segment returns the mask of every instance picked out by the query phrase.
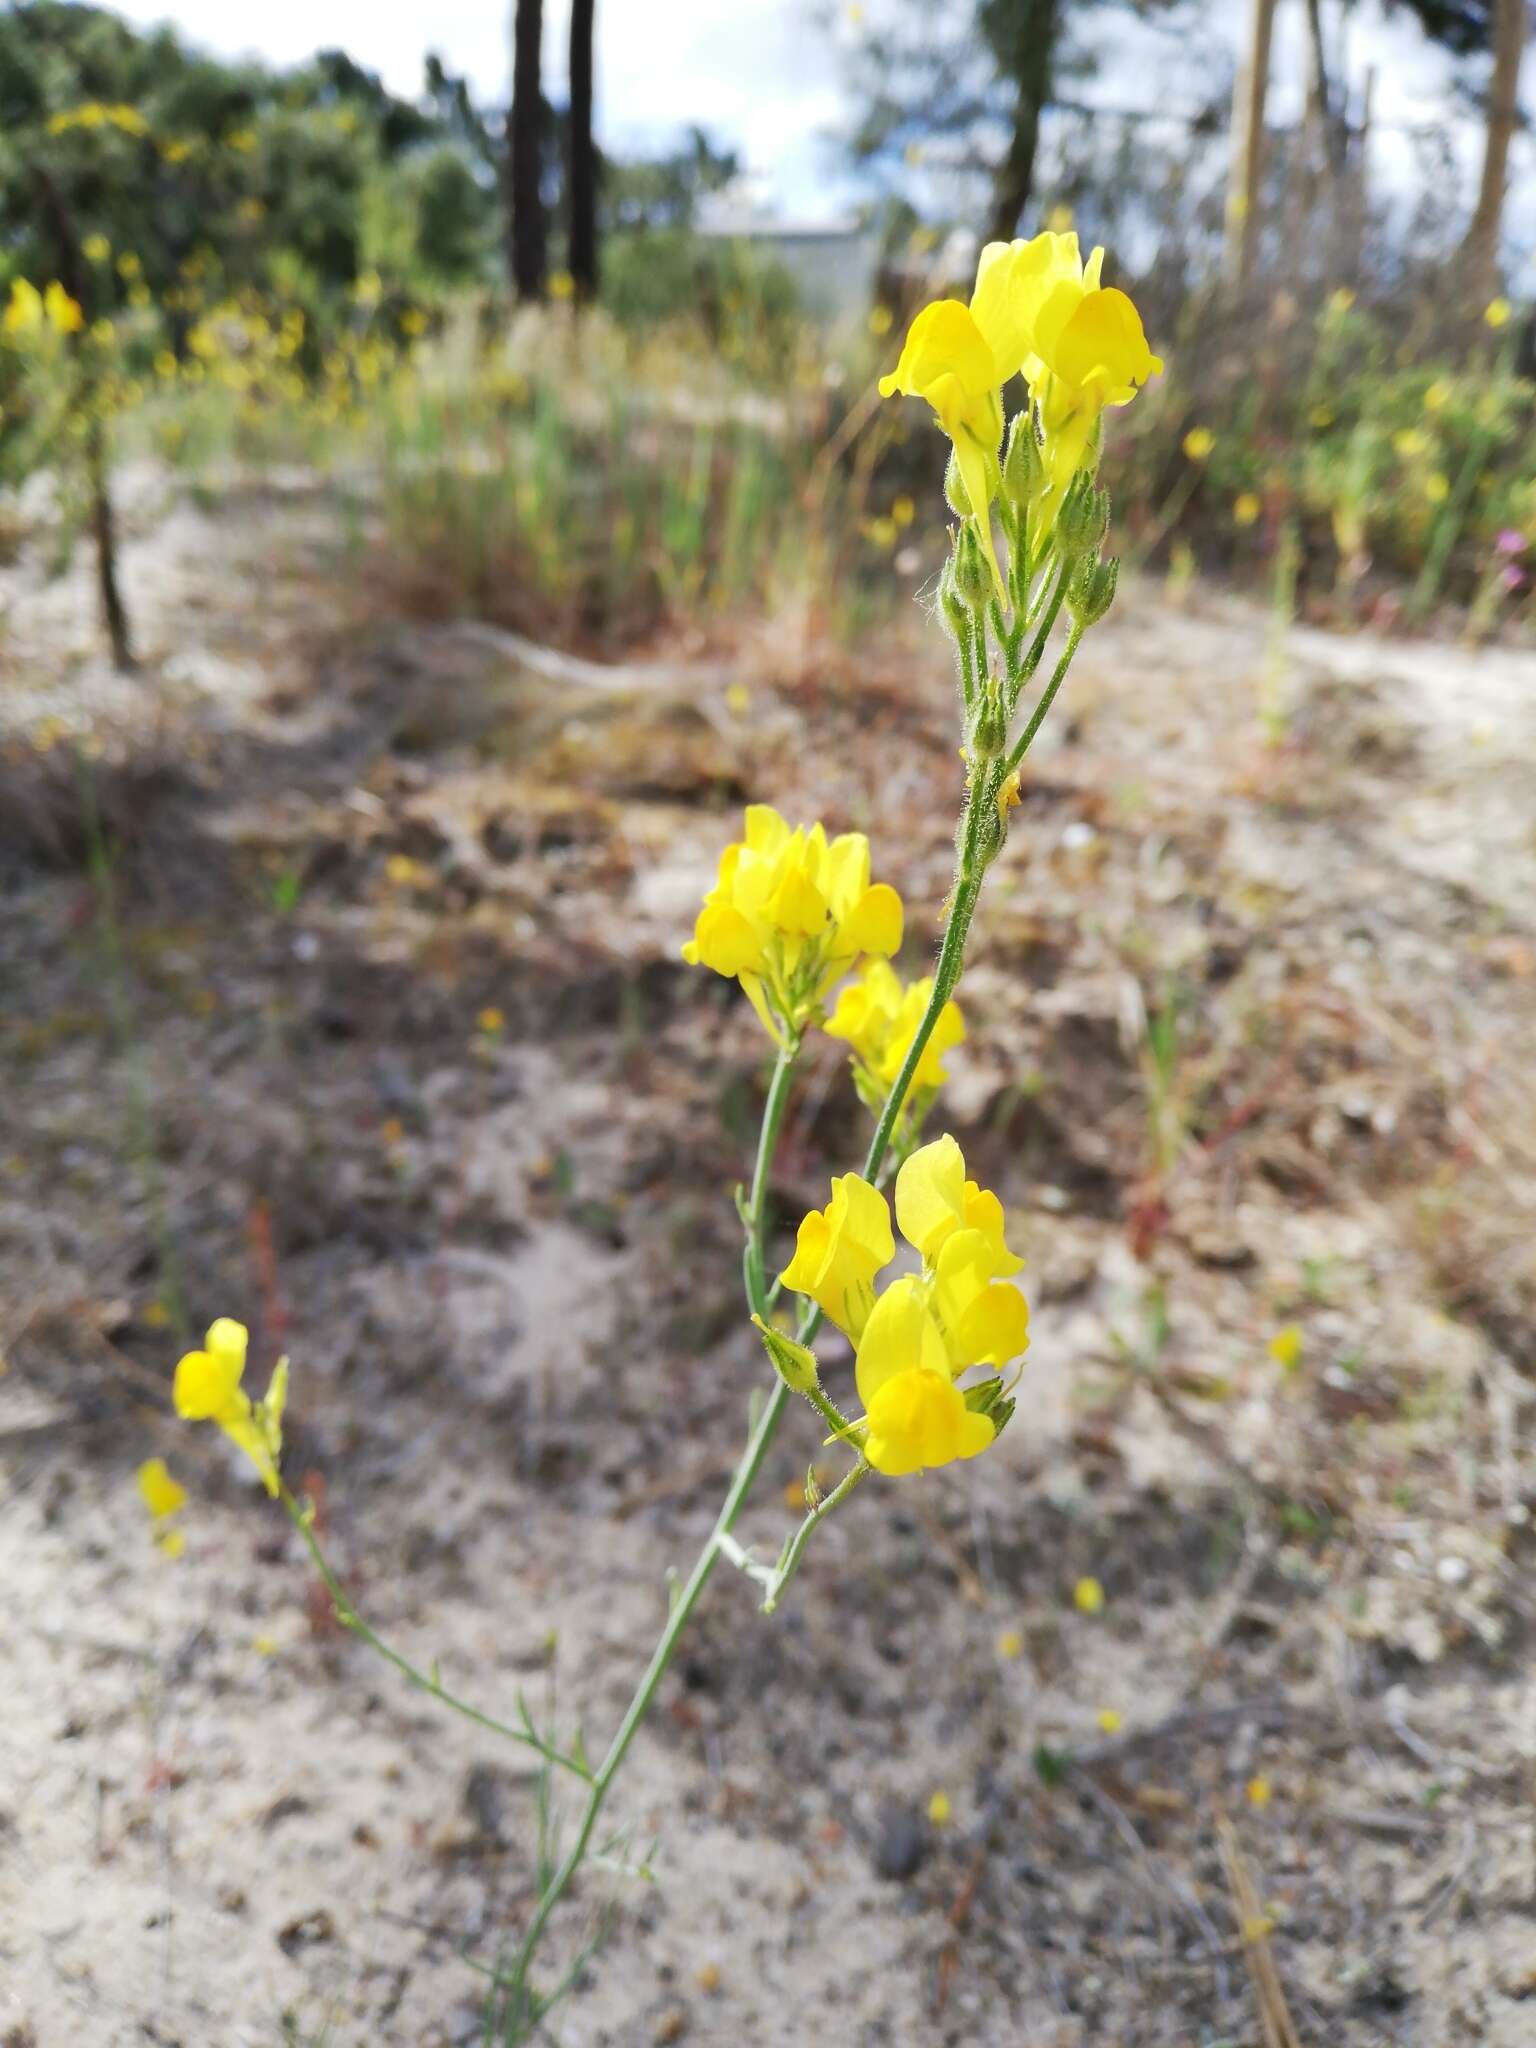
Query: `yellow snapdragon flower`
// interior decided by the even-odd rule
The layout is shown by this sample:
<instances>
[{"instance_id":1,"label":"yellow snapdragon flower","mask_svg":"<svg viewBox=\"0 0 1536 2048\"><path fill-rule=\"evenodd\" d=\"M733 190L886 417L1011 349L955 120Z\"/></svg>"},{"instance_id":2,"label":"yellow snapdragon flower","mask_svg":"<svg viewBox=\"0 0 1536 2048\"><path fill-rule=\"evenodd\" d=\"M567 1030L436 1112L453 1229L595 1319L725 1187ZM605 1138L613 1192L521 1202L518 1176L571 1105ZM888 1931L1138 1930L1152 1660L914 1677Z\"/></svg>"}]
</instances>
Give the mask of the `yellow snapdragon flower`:
<instances>
[{"instance_id":1,"label":"yellow snapdragon flower","mask_svg":"<svg viewBox=\"0 0 1536 2048\"><path fill-rule=\"evenodd\" d=\"M218 1318L208 1329L204 1350L185 1353L176 1368L172 1398L177 1412L183 1419L214 1421L254 1464L270 1496L279 1493L278 1463L282 1445L282 1421L288 1385L288 1360L282 1357L274 1369L265 1398L254 1404L241 1386L249 1339L247 1327L230 1318Z\"/></svg>"},{"instance_id":2,"label":"yellow snapdragon flower","mask_svg":"<svg viewBox=\"0 0 1536 2048\"><path fill-rule=\"evenodd\" d=\"M150 1517L155 1543L167 1557L181 1556L185 1543L184 1533L173 1525L173 1519L187 1503L187 1491L172 1477L163 1459L153 1458L142 1463L137 1470L136 1481L141 1500Z\"/></svg>"},{"instance_id":3,"label":"yellow snapdragon flower","mask_svg":"<svg viewBox=\"0 0 1536 2048\"><path fill-rule=\"evenodd\" d=\"M925 977L906 986L886 959L868 959L858 980L844 987L824 1028L828 1036L849 1043L856 1069L862 1069L882 1094L896 1082L924 1015L932 990L932 977ZM952 1000L944 1006L916 1068L911 1085L912 1092L935 1090L947 1079L942 1056L965 1039L966 1031L959 1004Z\"/></svg>"},{"instance_id":4,"label":"yellow snapdragon flower","mask_svg":"<svg viewBox=\"0 0 1536 2048\"><path fill-rule=\"evenodd\" d=\"M813 1297L856 1343L855 1378L865 1408L863 1450L869 1463L884 1474L899 1475L977 1455L997 1434L993 1414L974 1407L956 1381L973 1365L1002 1369L1028 1347L1028 1306L1022 1293L1010 1280L1023 1264L1006 1244L1002 1204L965 1175L963 1154L951 1136L914 1151L896 1178L896 1214L904 1235L923 1258L923 1272L898 1278L876 1298L874 1277L895 1254L884 1195L855 1174L833 1182L833 1203L803 1220L794 1260L780 1277L784 1287Z\"/></svg>"},{"instance_id":5,"label":"yellow snapdragon flower","mask_svg":"<svg viewBox=\"0 0 1536 2048\"><path fill-rule=\"evenodd\" d=\"M1163 362L1150 352L1137 308L1123 291L1101 287L1102 247L1083 262L1076 234L1045 231L1031 239L984 246L969 306L951 298L928 305L913 320L897 368L878 383L882 397L900 393L928 400L953 449L1000 599L1005 593L993 546L987 508L998 486L998 453L1003 431L1002 387L1022 370L1040 407L1049 475L1062 491L1083 462L1105 405L1125 405Z\"/></svg>"},{"instance_id":6,"label":"yellow snapdragon flower","mask_svg":"<svg viewBox=\"0 0 1536 2048\"><path fill-rule=\"evenodd\" d=\"M1022 1269L1024 1261L1009 1250L1004 1238L1005 1216L998 1197L966 1176L963 1153L956 1139L947 1135L919 1149L904 1163L896 1181L896 1213L901 1232L931 1266L948 1239L958 1231L973 1230L985 1237L998 1277L1009 1277Z\"/></svg>"},{"instance_id":7,"label":"yellow snapdragon flower","mask_svg":"<svg viewBox=\"0 0 1536 2048\"><path fill-rule=\"evenodd\" d=\"M942 1335L932 1314L922 1279L910 1275L894 1281L881 1297L869 1319L856 1356L856 1381L868 1422L863 1453L873 1467L891 1477L975 1456L992 1442L995 1432L991 1419L968 1409L962 1391L955 1385Z\"/></svg>"},{"instance_id":8,"label":"yellow snapdragon flower","mask_svg":"<svg viewBox=\"0 0 1536 2048\"><path fill-rule=\"evenodd\" d=\"M706 897L691 940L682 948L684 960L738 979L774 1040L804 1028L825 996L862 954L886 956L900 947L903 923L901 899L889 885L870 883L870 848L865 834L847 833L829 841L822 824L792 829L773 807L753 804L745 811L744 838L724 849L715 885Z\"/></svg>"},{"instance_id":9,"label":"yellow snapdragon flower","mask_svg":"<svg viewBox=\"0 0 1536 2048\"><path fill-rule=\"evenodd\" d=\"M794 1257L780 1276L781 1284L816 1301L828 1318L857 1343L874 1305L874 1277L896 1255L886 1196L856 1173L832 1180L832 1199L824 1210L811 1212L800 1223Z\"/></svg>"},{"instance_id":10,"label":"yellow snapdragon flower","mask_svg":"<svg viewBox=\"0 0 1536 2048\"><path fill-rule=\"evenodd\" d=\"M1163 370L1163 360L1150 351L1138 311L1126 292L1100 286L1103 247L1095 247L1085 264L1081 259L1075 234L1050 237L1055 246L1042 257L1016 260L1017 292L1028 308L1031 347L1024 369L1045 430L1045 467L1062 492L1086 458L1104 408L1129 404L1145 381ZM1036 244L1013 245L1030 251Z\"/></svg>"}]
</instances>

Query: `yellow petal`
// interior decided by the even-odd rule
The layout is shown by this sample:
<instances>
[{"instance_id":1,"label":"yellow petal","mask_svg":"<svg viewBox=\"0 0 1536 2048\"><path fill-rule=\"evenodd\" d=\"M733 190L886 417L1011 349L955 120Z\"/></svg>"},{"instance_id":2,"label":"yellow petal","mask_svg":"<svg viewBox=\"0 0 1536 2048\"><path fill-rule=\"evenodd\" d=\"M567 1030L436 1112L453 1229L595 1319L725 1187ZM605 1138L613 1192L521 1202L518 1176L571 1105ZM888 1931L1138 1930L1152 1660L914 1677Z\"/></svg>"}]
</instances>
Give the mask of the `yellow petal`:
<instances>
[{"instance_id":1,"label":"yellow petal","mask_svg":"<svg viewBox=\"0 0 1536 2048\"><path fill-rule=\"evenodd\" d=\"M887 957L901 948L905 915L900 896L894 888L884 883L867 888L841 927L839 938L839 947L854 954L865 953Z\"/></svg>"},{"instance_id":2,"label":"yellow petal","mask_svg":"<svg viewBox=\"0 0 1536 2048\"><path fill-rule=\"evenodd\" d=\"M153 1458L139 1465L137 1476L137 1485L142 1500L151 1517L157 1520L175 1514L184 1506L188 1498L186 1490L172 1478L163 1459Z\"/></svg>"},{"instance_id":3,"label":"yellow petal","mask_svg":"<svg viewBox=\"0 0 1536 2048\"><path fill-rule=\"evenodd\" d=\"M856 1362L856 1382L860 1399L869 1410L888 1381L917 1368L949 1378L948 1363L939 1329L929 1311L927 1291L917 1276L905 1276L892 1282L874 1305L859 1340Z\"/></svg>"},{"instance_id":4,"label":"yellow petal","mask_svg":"<svg viewBox=\"0 0 1536 2048\"><path fill-rule=\"evenodd\" d=\"M912 322L896 370L878 382L882 398L901 393L927 399L952 434L954 421L972 404L998 388L1001 382L993 352L969 308L955 300L942 300L924 307Z\"/></svg>"},{"instance_id":5,"label":"yellow petal","mask_svg":"<svg viewBox=\"0 0 1536 2048\"><path fill-rule=\"evenodd\" d=\"M874 1468L892 1477L974 1456L993 1442L994 1432L990 1419L967 1410L962 1395L945 1374L914 1366L884 1382L869 1407L865 1454Z\"/></svg>"},{"instance_id":6,"label":"yellow petal","mask_svg":"<svg viewBox=\"0 0 1536 2048\"><path fill-rule=\"evenodd\" d=\"M727 977L733 977L762 965L762 945L757 933L742 913L730 905L706 904L696 923L694 939L684 950L684 957L692 964L702 964Z\"/></svg>"},{"instance_id":7,"label":"yellow petal","mask_svg":"<svg viewBox=\"0 0 1536 2048\"><path fill-rule=\"evenodd\" d=\"M216 1419L232 1406L238 1396L245 1355L225 1349L196 1351L184 1355L177 1365L173 1385L173 1402L179 1416L190 1420Z\"/></svg>"},{"instance_id":8,"label":"yellow petal","mask_svg":"<svg viewBox=\"0 0 1536 2048\"><path fill-rule=\"evenodd\" d=\"M955 456L973 513L973 520L1000 604L1007 608L1006 590L996 555L989 508L996 477L996 445L989 451L965 424L961 423L953 440Z\"/></svg>"},{"instance_id":9,"label":"yellow petal","mask_svg":"<svg viewBox=\"0 0 1536 2048\"><path fill-rule=\"evenodd\" d=\"M931 1264L945 1238L964 1222L965 1165L962 1151L954 1137L946 1135L914 1151L901 1168L896 1179L895 1202L897 1222L908 1242Z\"/></svg>"}]
</instances>

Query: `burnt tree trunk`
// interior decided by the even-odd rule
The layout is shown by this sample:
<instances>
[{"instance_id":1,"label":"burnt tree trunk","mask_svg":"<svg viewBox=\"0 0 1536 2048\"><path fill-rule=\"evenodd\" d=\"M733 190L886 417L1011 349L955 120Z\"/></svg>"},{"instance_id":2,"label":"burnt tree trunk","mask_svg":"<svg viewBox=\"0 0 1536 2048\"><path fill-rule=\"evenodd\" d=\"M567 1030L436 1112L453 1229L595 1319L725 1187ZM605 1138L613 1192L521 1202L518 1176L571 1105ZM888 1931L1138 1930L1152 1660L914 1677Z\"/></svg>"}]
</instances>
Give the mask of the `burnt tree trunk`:
<instances>
[{"instance_id":1,"label":"burnt tree trunk","mask_svg":"<svg viewBox=\"0 0 1536 2048\"><path fill-rule=\"evenodd\" d=\"M597 161L593 135L593 56L595 0L572 0L569 47L569 102L567 187L568 209L568 264L578 298L585 300L595 297L598 288Z\"/></svg>"},{"instance_id":2,"label":"burnt tree trunk","mask_svg":"<svg viewBox=\"0 0 1536 2048\"><path fill-rule=\"evenodd\" d=\"M535 301L544 297L547 266L547 229L542 190L544 108L541 71L543 11L542 0L515 0L513 19L513 91L508 115L506 152L509 220L509 266L513 288L520 301Z\"/></svg>"}]
</instances>

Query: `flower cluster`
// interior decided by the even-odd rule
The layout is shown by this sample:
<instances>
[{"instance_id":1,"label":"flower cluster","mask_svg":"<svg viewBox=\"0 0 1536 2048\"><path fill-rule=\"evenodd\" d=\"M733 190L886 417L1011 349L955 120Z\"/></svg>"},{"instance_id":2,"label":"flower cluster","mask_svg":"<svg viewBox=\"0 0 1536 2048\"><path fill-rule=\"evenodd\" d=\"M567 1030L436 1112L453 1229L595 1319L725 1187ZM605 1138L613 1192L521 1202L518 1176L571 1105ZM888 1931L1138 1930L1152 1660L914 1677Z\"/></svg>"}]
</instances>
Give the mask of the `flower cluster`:
<instances>
[{"instance_id":1,"label":"flower cluster","mask_svg":"<svg viewBox=\"0 0 1536 2048\"><path fill-rule=\"evenodd\" d=\"M1039 453L1050 497L1042 509L1049 524L1077 471L1092 463L1103 409L1128 404L1148 377L1161 371L1162 360L1150 352L1137 308L1124 292L1100 285L1103 250L1097 247L1084 263L1075 233L1043 232L1030 240L988 244L982 251L970 304L948 299L929 304L915 317L894 371L880 380L880 395L906 394L927 400L953 446L964 493L1000 601L1007 602L986 510L1000 488L1004 385L1022 372L1034 407L1027 422L1030 445Z\"/></svg>"},{"instance_id":2,"label":"flower cluster","mask_svg":"<svg viewBox=\"0 0 1536 2048\"><path fill-rule=\"evenodd\" d=\"M241 1386L250 1336L245 1326L230 1318L219 1318L208 1329L204 1349L186 1353L177 1364L172 1395L177 1413L184 1419L213 1421L253 1463L269 1494L276 1497L280 1489L278 1465L282 1444L282 1418L286 1402L289 1361L282 1357L274 1369L265 1398L254 1404Z\"/></svg>"},{"instance_id":3,"label":"flower cluster","mask_svg":"<svg viewBox=\"0 0 1536 2048\"><path fill-rule=\"evenodd\" d=\"M0 326L7 335L30 334L46 327L59 334L77 333L84 324L84 317L80 306L57 280L50 282L42 292L27 280L19 277L12 281L10 298L0 319Z\"/></svg>"},{"instance_id":4,"label":"flower cluster","mask_svg":"<svg viewBox=\"0 0 1536 2048\"><path fill-rule=\"evenodd\" d=\"M859 977L841 991L824 1028L827 1034L850 1045L855 1082L862 1098L877 1111L898 1078L916 1037L933 991L931 975L905 985L887 960L868 959ZM938 1089L948 1079L942 1056L965 1040L965 1025L959 1004L952 999L944 1005L912 1075L907 1094L920 1099Z\"/></svg>"},{"instance_id":5,"label":"flower cluster","mask_svg":"<svg viewBox=\"0 0 1536 2048\"><path fill-rule=\"evenodd\" d=\"M1023 1264L1006 1243L1004 1213L997 1197L968 1178L957 1140L948 1135L915 1151L900 1169L895 1184L895 1217L903 1235L922 1260L922 1272L897 1278L877 1295L875 1277L896 1255L885 1195L857 1174L834 1179L830 1204L802 1219L793 1260L780 1276L781 1285L814 1301L855 1345L855 1379L867 1415L857 1427L865 1460L882 1474L901 1475L974 1456L990 1444L1013 1412L999 1375L1028 1345L1028 1302L1012 1280ZM988 1378L965 1390L957 1382L972 1367L990 1367Z\"/></svg>"},{"instance_id":6,"label":"flower cluster","mask_svg":"<svg viewBox=\"0 0 1536 2048\"><path fill-rule=\"evenodd\" d=\"M775 1042L796 1038L816 1014L822 1000L862 955L885 957L900 949L903 926L902 901L888 884L870 884L870 851L865 835L847 832L829 841L822 824L792 829L776 810L763 804L746 807L743 839L726 847L683 958L739 981Z\"/></svg>"}]
</instances>

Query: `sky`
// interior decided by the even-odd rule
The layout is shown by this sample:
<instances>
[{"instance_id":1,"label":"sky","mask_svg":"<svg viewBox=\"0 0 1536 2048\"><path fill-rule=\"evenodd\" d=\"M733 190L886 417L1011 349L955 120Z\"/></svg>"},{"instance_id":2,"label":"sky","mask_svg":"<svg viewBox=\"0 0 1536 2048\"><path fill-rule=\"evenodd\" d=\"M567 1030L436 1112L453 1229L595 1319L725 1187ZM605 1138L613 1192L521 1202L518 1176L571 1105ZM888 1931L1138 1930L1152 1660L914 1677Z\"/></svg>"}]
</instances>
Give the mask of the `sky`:
<instances>
[{"instance_id":1,"label":"sky","mask_svg":"<svg viewBox=\"0 0 1536 2048\"><path fill-rule=\"evenodd\" d=\"M830 138L848 120L836 44L860 11L873 18L885 0L822 9L801 0L597 0L597 123L601 142L618 153L662 146L695 121L742 153L758 196L799 219L831 218L859 196ZM257 8L231 7L228 0L116 0L117 11L140 23L170 19L187 38L224 55L251 52L277 64L295 63L322 47L342 47L402 96L419 91L425 52L434 48L483 100L502 101L508 91L510 0L266 0ZM1347 28L1346 69L1357 84L1368 64L1376 70L1372 173L1385 187L1405 189L1414 171L1408 129L1444 116L1456 68L1390 0L1359 0ZM1183 107L1199 99L1201 85L1231 74L1249 9L1244 0L1210 0L1198 35L1140 28L1126 15L1105 13L1106 51L1098 76L1080 96L1118 107ZM1304 72L1302 0L1280 0L1269 117L1286 121L1301 105ZM1536 144L1527 133L1514 146L1509 224L1522 256L1536 243ZM545 0L545 78L552 97L563 96L569 0ZM1470 205L1478 157L1477 120L1463 117L1457 128L1462 192ZM1528 61L1522 102L1536 109L1536 57Z\"/></svg>"}]
</instances>

